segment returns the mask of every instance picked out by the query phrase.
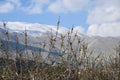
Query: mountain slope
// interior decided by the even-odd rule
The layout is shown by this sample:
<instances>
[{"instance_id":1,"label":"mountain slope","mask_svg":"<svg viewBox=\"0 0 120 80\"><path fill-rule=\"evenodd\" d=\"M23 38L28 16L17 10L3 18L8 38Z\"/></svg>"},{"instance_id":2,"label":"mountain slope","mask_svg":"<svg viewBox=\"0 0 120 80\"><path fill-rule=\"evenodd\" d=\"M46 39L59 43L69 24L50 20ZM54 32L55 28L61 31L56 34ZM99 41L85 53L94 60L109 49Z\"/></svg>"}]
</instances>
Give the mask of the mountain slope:
<instances>
[{"instance_id":1,"label":"mountain slope","mask_svg":"<svg viewBox=\"0 0 120 80\"><path fill-rule=\"evenodd\" d=\"M25 29L29 35L34 36L39 36L43 33L50 32L56 33L57 31L57 30L56 26L49 25L43 24L34 23L34 24L27 23L17 22L10 22L6 25L8 26L6 27L9 31L14 32L22 33L25 32ZM58 33L67 33L65 32L69 30L68 29L64 27L60 27L58 31ZM2 21L0 24L0 28L4 29L2 28L4 28L2 25Z\"/></svg>"},{"instance_id":2,"label":"mountain slope","mask_svg":"<svg viewBox=\"0 0 120 80\"><path fill-rule=\"evenodd\" d=\"M10 41L14 41L15 42L16 33L18 37L19 35L19 40L21 44L24 44L25 37L24 33L25 31L25 29L28 35L27 38L28 36L28 45L34 46L35 47L39 47L40 45L41 44L46 41L47 44L49 44L49 39L48 35L55 35L57 31L57 27L56 26L41 24L36 23L32 24L28 23L13 22L9 22L6 29L9 31L10 39ZM82 34L81 33L79 29L78 30L78 26L73 32L75 35L76 31L79 33L77 33L79 37L81 37L82 40L83 38L85 42L88 43L88 50L89 52L93 50L94 50L94 56L95 56L99 54L107 55L115 53L115 50L114 50L120 41L120 37L108 37L92 36L90 37L86 35ZM63 34L62 35L68 34L66 33L70 30L64 27L59 27L58 31L58 35L59 35ZM0 33L2 37L3 40L5 40L5 33L4 35L5 30L2 25L2 23L0 23ZM59 44L59 36L58 37L57 41ZM50 47L46 46L48 47L47 49ZM58 46L57 44L56 46ZM58 48L59 50L59 47Z\"/></svg>"}]
</instances>

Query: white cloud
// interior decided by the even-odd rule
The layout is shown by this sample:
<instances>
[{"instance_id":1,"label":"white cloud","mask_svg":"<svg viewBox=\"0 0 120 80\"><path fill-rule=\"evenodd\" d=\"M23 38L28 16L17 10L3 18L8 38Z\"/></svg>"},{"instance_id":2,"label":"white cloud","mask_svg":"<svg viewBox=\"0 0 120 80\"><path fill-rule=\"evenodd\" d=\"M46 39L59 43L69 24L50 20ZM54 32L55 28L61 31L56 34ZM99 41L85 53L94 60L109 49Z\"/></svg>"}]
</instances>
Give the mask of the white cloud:
<instances>
[{"instance_id":1,"label":"white cloud","mask_svg":"<svg viewBox=\"0 0 120 80\"><path fill-rule=\"evenodd\" d=\"M120 5L120 0L96 0L92 3L91 3L90 7L87 9L89 9L88 11L88 15L87 22L89 25L87 33L88 35L92 35L96 36L94 35L103 36L120 36L120 7L119 3Z\"/></svg>"},{"instance_id":2,"label":"white cloud","mask_svg":"<svg viewBox=\"0 0 120 80\"><path fill-rule=\"evenodd\" d=\"M84 34L85 33L85 29L83 27L79 26L75 26L73 30L74 30L75 34L76 32L79 33L83 33Z\"/></svg>"},{"instance_id":3,"label":"white cloud","mask_svg":"<svg viewBox=\"0 0 120 80\"><path fill-rule=\"evenodd\" d=\"M1 1L0 4L0 13L7 13L13 10L18 7L20 7L21 3L20 0L4 0L6 1Z\"/></svg>"},{"instance_id":4,"label":"white cloud","mask_svg":"<svg viewBox=\"0 0 120 80\"><path fill-rule=\"evenodd\" d=\"M61 13L74 12L81 10L88 4L89 0L56 0L56 1L50 4L48 8L48 10L54 13Z\"/></svg>"},{"instance_id":5,"label":"white cloud","mask_svg":"<svg viewBox=\"0 0 120 80\"><path fill-rule=\"evenodd\" d=\"M110 36L120 36L120 22L114 22L112 23L97 24L92 24L88 29L87 34L91 36L105 36L103 37Z\"/></svg>"},{"instance_id":6,"label":"white cloud","mask_svg":"<svg viewBox=\"0 0 120 80\"><path fill-rule=\"evenodd\" d=\"M59 0L55 2L50 4L49 8L48 6L48 11L50 11L54 13L66 13L67 12L66 8L61 0Z\"/></svg>"},{"instance_id":7,"label":"white cloud","mask_svg":"<svg viewBox=\"0 0 120 80\"><path fill-rule=\"evenodd\" d=\"M30 4L26 7L21 7L24 9L22 10L30 14L37 14L42 13L43 9L43 6L49 3L49 0L30 0Z\"/></svg>"},{"instance_id":8,"label":"white cloud","mask_svg":"<svg viewBox=\"0 0 120 80\"><path fill-rule=\"evenodd\" d=\"M14 7L13 5L9 3L4 3L6 4L0 5L0 13L6 13L11 11L15 8Z\"/></svg>"},{"instance_id":9,"label":"white cloud","mask_svg":"<svg viewBox=\"0 0 120 80\"><path fill-rule=\"evenodd\" d=\"M0 13L6 13L11 11L15 9L21 10L30 14L38 14L42 12L43 10L43 6L44 6L49 3L49 0L25 0L29 2L30 2L27 6L23 6L24 4L25 3L20 0L6 0L1 2L0 3ZM1 4L2 4L2 5L1 6Z\"/></svg>"},{"instance_id":10,"label":"white cloud","mask_svg":"<svg viewBox=\"0 0 120 80\"><path fill-rule=\"evenodd\" d=\"M111 22L116 21L120 19L120 10L118 8L112 7L107 8L101 7L103 8L97 8L93 11L90 12L88 16L87 22L89 23L87 24L99 24Z\"/></svg>"},{"instance_id":11,"label":"white cloud","mask_svg":"<svg viewBox=\"0 0 120 80\"><path fill-rule=\"evenodd\" d=\"M120 12L119 8L118 8L111 6L109 7L103 7L97 8L93 11L90 12L88 16L88 21L87 19L89 26L90 26L88 30L88 34L92 35L107 36L120 36L120 24L119 19L120 21Z\"/></svg>"},{"instance_id":12,"label":"white cloud","mask_svg":"<svg viewBox=\"0 0 120 80\"><path fill-rule=\"evenodd\" d=\"M119 10L120 5L119 7L116 2L116 4L110 4L112 5L109 4L109 6L106 2L105 4L106 0L105 2L101 3L102 6L98 6L101 4L97 5L93 8L88 11L88 19L87 20L88 24L99 24L111 22L115 21L120 20L120 8ZM107 2L109 3L109 1Z\"/></svg>"},{"instance_id":13,"label":"white cloud","mask_svg":"<svg viewBox=\"0 0 120 80\"><path fill-rule=\"evenodd\" d=\"M9 2L13 5L15 6L13 7L20 7L22 3L21 4L21 0L6 0Z\"/></svg>"}]
</instances>

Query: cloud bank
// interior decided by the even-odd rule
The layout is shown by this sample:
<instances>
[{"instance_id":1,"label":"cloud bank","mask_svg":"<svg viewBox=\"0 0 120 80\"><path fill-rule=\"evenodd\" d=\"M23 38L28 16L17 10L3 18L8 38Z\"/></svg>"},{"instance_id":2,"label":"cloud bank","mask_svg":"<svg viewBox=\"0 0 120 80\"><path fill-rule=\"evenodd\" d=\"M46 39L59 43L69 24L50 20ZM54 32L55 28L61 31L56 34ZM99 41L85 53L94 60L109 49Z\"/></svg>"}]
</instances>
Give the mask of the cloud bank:
<instances>
[{"instance_id":1,"label":"cloud bank","mask_svg":"<svg viewBox=\"0 0 120 80\"><path fill-rule=\"evenodd\" d=\"M116 22L112 23L108 23L100 24L101 25L97 24L93 24L90 26L89 27L87 33L88 35L93 36L97 36L95 35L100 36L104 36L102 37L111 36L116 36L114 37L119 36L120 36L120 23L116 23L118 22L114 23Z\"/></svg>"},{"instance_id":2,"label":"cloud bank","mask_svg":"<svg viewBox=\"0 0 120 80\"><path fill-rule=\"evenodd\" d=\"M56 0L56 1L50 4L48 8L48 10L54 13L62 13L75 12L79 11L85 8L86 5L88 5L89 0Z\"/></svg>"},{"instance_id":3,"label":"cloud bank","mask_svg":"<svg viewBox=\"0 0 120 80\"><path fill-rule=\"evenodd\" d=\"M14 6L13 5L9 3L6 3L0 6L0 13L6 13L14 9Z\"/></svg>"},{"instance_id":4,"label":"cloud bank","mask_svg":"<svg viewBox=\"0 0 120 80\"><path fill-rule=\"evenodd\" d=\"M21 2L25 0L5 0L0 1L0 13L7 13L12 11L16 9L18 9L29 14L39 14L43 13L47 11L52 13L55 14L65 14L74 13L78 12L78 13L84 10L85 11L88 13L86 21L87 24L89 25L87 30L85 32L85 29L80 27L79 26L79 31L88 35L93 36L120 36L120 5L120 0L26 0L26 6L24 2ZM77 30L78 26L76 29Z\"/></svg>"},{"instance_id":5,"label":"cloud bank","mask_svg":"<svg viewBox=\"0 0 120 80\"><path fill-rule=\"evenodd\" d=\"M88 35L92 35L96 36L94 35L101 36L120 36L120 16L119 12L120 14L120 8L119 10L120 5L118 4L120 4L120 0L95 0L97 1L93 1L95 2L90 5L94 7L90 7L90 9L88 11L88 15L87 22L89 25L87 33Z\"/></svg>"}]
</instances>

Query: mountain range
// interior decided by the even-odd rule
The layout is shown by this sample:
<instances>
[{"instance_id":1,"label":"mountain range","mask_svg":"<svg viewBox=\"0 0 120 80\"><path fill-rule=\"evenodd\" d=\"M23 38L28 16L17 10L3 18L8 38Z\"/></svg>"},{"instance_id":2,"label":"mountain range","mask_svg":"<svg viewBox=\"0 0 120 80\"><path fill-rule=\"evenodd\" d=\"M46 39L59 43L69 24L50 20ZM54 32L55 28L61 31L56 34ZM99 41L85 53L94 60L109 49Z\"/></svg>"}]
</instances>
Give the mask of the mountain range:
<instances>
[{"instance_id":1,"label":"mountain range","mask_svg":"<svg viewBox=\"0 0 120 80\"><path fill-rule=\"evenodd\" d=\"M57 39L56 43L57 42L58 42L61 40L59 39L61 35L65 35L71 30L65 27L61 27L57 28L56 26L43 24L34 23L34 24L29 23L15 22L9 22L6 27L6 28L3 27L3 23L1 21L0 24L0 40L4 42L5 44L6 42L6 38L5 31L7 30L9 33L9 42L13 44L14 46L16 43L16 36L18 36L19 40L20 47L21 47L25 48L25 44L24 46L25 41L25 37L24 35L25 31L27 32L27 36L28 46L29 44L28 48L31 50L35 49L36 51L39 50L40 46L41 44L45 43L49 44L49 35L53 34L51 35L56 36L54 35L58 34ZM79 27L75 27L73 30L73 34L74 34L78 33L76 34L83 40L84 40L85 44L86 42L88 46L88 52L89 52L93 51L93 55L96 56L100 54L105 55L103 56L113 55L115 52L115 48L119 45L120 39L120 37L110 37L94 36L89 36L85 34L83 34L79 31ZM49 50L49 46L47 46L46 50L42 50L45 52L47 52ZM51 52L55 55L57 54L53 52L55 51ZM58 50L61 47L57 47ZM42 54L45 56L47 55ZM14 47L13 48L14 50ZM23 50L24 52L24 49Z\"/></svg>"}]
</instances>

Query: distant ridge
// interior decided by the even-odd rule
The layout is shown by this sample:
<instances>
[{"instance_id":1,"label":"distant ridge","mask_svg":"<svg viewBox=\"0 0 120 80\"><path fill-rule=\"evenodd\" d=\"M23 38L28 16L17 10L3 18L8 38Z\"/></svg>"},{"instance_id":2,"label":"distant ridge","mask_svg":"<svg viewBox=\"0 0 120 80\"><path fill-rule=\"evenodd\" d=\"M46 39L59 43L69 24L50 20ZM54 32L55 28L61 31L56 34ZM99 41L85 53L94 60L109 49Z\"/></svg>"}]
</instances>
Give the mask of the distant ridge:
<instances>
[{"instance_id":1,"label":"distant ridge","mask_svg":"<svg viewBox=\"0 0 120 80\"><path fill-rule=\"evenodd\" d=\"M9 31L11 41L15 42L15 34L17 34L18 35L20 40L19 40L22 45L24 40L23 37L24 39L24 35L23 33L25 32L25 28L28 35L28 44L35 47L36 47L40 46L38 45L45 41L49 42L47 41L50 41L48 39L48 35L47 33L55 35L57 31L57 27L55 26L43 24L33 23L34 24L30 23L14 22L9 22L7 26L7 30ZM109 37L93 36L89 36L81 33L77 27L76 29L78 30L73 30L73 33L79 32L77 33L79 37L80 35L81 39L83 39L88 45L88 52L92 51L93 49L94 55L95 56L99 54L102 54L106 56L110 54L111 56L114 52L115 54L115 50L114 50L119 43L120 41L120 37ZM68 34L66 33L70 30L67 28L63 27L59 27L58 31L58 35L63 34L61 35ZM2 25L2 21L0 24L0 36L2 36L2 39L5 40L4 33L3 33L5 30Z\"/></svg>"}]
</instances>

